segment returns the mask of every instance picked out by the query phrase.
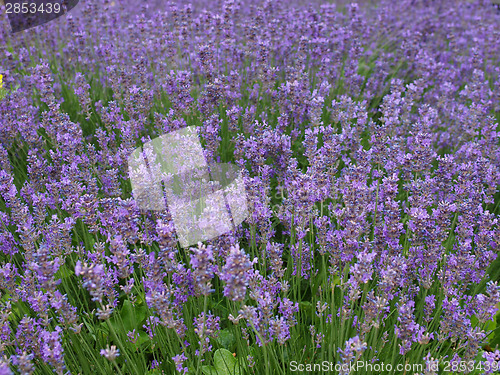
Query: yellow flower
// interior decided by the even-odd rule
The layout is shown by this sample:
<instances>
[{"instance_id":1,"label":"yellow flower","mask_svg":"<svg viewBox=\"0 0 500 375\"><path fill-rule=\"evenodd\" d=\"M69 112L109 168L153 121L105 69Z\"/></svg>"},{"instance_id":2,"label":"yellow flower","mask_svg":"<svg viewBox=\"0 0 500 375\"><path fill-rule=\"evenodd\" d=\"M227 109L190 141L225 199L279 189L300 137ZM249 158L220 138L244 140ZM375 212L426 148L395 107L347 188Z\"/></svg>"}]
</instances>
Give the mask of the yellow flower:
<instances>
[{"instance_id":1,"label":"yellow flower","mask_svg":"<svg viewBox=\"0 0 500 375\"><path fill-rule=\"evenodd\" d=\"M5 89L3 87L3 76L4 75L0 74L0 100L1 100L5 97L7 93Z\"/></svg>"}]
</instances>

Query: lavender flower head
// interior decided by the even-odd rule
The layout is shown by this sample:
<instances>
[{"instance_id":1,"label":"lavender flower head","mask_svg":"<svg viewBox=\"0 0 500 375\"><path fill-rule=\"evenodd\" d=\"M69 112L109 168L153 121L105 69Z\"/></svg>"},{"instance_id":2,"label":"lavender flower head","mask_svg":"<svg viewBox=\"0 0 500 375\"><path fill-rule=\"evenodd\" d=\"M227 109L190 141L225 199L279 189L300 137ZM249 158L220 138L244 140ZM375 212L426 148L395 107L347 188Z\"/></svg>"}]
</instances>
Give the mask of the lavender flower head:
<instances>
[{"instance_id":1,"label":"lavender flower head","mask_svg":"<svg viewBox=\"0 0 500 375\"><path fill-rule=\"evenodd\" d=\"M224 295L234 301L240 301L244 300L249 282L253 271L253 264L257 263L257 258L251 261L246 253L237 244L232 246L231 246L229 254L226 259L226 263L219 274L220 279L225 282Z\"/></svg>"}]
</instances>

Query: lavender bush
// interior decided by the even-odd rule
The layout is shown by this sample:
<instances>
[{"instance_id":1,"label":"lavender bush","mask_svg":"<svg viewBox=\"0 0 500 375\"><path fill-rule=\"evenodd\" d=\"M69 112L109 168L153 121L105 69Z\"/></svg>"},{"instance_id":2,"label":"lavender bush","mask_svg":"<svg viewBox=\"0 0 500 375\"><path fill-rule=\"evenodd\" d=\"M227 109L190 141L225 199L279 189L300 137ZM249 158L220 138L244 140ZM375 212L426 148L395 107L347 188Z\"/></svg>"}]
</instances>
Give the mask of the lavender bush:
<instances>
[{"instance_id":1,"label":"lavender bush","mask_svg":"<svg viewBox=\"0 0 500 375\"><path fill-rule=\"evenodd\" d=\"M0 31L0 240L0 374L283 374L295 373L390 374L495 373L500 359L497 313L500 296L497 254L500 244L499 210L500 154L498 125L500 117L500 12L492 0L384 0L353 3L218 0L181 3L151 2L139 9L136 1L86 0L66 16L31 30L11 35L3 10ZM188 126L197 126L207 162L230 163L243 170L249 216L235 230L185 250L179 244L170 212L141 210L133 199L127 161L133 150L157 137Z\"/></svg>"}]
</instances>

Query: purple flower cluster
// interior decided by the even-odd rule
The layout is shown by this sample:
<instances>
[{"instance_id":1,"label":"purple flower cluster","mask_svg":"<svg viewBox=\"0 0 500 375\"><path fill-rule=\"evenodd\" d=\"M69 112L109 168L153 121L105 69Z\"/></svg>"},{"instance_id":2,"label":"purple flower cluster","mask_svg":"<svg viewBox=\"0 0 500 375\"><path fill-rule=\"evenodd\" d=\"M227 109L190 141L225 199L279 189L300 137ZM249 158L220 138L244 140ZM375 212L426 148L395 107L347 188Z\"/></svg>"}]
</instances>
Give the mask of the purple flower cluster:
<instances>
[{"instance_id":1,"label":"purple flower cluster","mask_svg":"<svg viewBox=\"0 0 500 375\"><path fill-rule=\"evenodd\" d=\"M221 280L225 281L224 295L234 301L240 301L244 299L246 294L252 269L253 263L256 263L256 258L252 263L242 248L241 250L238 244L230 248L229 253L226 259L226 263L222 269L220 275Z\"/></svg>"},{"instance_id":2,"label":"purple flower cluster","mask_svg":"<svg viewBox=\"0 0 500 375\"><path fill-rule=\"evenodd\" d=\"M489 323L497 317L500 287L489 273L500 249L499 201L500 167L499 126L500 96L500 15L490 0L422 0L337 2L258 0L194 1L190 4L153 1L139 9L134 1L89 0L69 14L29 32L10 35L5 14L0 11L0 73L4 79L0 105L0 373L78 373L80 350L89 350L100 369L125 368L128 373L141 373L138 366L185 373L211 359L211 351L228 344L220 332L239 338L237 358L258 369L259 351L283 355L275 363L307 351L310 360L324 349L337 362L348 363L376 353L394 352L402 356L418 355L429 365L444 358L467 361L476 358L491 335ZM131 195L127 162L131 152L154 137L196 124L207 160L240 166L245 184L248 218L229 233L189 249L180 249L171 212L143 211ZM486 361L497 361L498 351L484 354ZM309 335L305 349L295 347L305 334Z\"/></svg>"}]
</instances>

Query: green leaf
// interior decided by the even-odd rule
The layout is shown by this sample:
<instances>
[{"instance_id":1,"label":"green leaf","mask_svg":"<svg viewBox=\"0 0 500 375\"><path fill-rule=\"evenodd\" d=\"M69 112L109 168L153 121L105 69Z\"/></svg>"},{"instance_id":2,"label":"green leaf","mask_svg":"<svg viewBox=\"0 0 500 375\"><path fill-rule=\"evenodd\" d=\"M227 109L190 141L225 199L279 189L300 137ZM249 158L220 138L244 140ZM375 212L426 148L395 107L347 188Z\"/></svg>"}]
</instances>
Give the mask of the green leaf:
<instances>
[{"instance_id":1,"label":"green leaf","mask_svg":"<svg viewBox=\"0 0 500 375\"><path fill-rule=\"evenodd\" d=\"M128 331L132 331L133 329L142 328L141 323L146 317L146 306L142 305L133 305L129 300L125 300L122 307L120 314L121 319L123 323L124 328Z\"/></svg>"},{"instance_id":2,"label":"green leaf","mask_svg":"<svg viewBox=\"0 0 500 375\"><path fill-rule=\"evenodd\" d=\"M138 343L140 345L145 344L143 343L148 343L150 342L150 338L148 334L145 332L141 330L142 331L138 331L139 336Z\"/></svg>"},{"instance_id":3,"label":"green leaf","mask_svg":"<svg viewBox=\"0 0 500 375\"><path fill-rule=\"evenodd\" d=\"M218 375L241 375L240 367L237 360L229 350L223 349L218 349L214 355L214 362Z\"/></svg>"},{"instance_id":4,"label":"green leaf","mask_svg":"<svg viewBox=\"0 0 500 375\"><path fill-rule=\"evenodd\" d=\"M228 350L231 350L236 343L236 341L233 333L226 329L220 331L217 340L222 347Z\"/></svg>"},{"instance_id":5,"label":"green leaf","mask_svg":"<svg viewBox=\"0 0 500 375\"><path fill-rule=\"evenodd\" d=\"M497 328L497 320L495 319L492 320L487 322L486 330L493 331Z\"/></svg>"},{"instance_id":6,"label":"green leaf","mask_svg":"<svg viewBox=\"0 0 500 375\"><path fill-rule=\"evenodd\" d=\"M494 331L490 336L488 341L489 347L494 348L498 346L500 347L500 310L498 311L494 319L494 324L489 323L491 325L487 328Z\"/></svg>"},{"instance_id":7,"label":"green leaf","mask_svg":"<svg viewBox=\"0 0 500 375\"><path fill-rule=\"evenodd\" d=\"M214 366L210 366L204 365L206 366L202 366L202 373L205 375L220 375L217 370Z\"/></svg>"}]
</instances>

